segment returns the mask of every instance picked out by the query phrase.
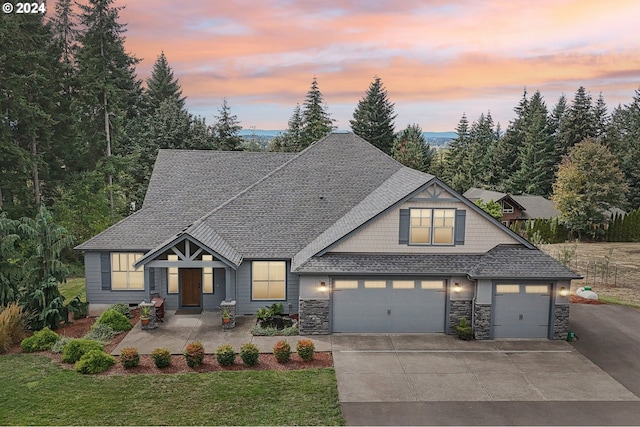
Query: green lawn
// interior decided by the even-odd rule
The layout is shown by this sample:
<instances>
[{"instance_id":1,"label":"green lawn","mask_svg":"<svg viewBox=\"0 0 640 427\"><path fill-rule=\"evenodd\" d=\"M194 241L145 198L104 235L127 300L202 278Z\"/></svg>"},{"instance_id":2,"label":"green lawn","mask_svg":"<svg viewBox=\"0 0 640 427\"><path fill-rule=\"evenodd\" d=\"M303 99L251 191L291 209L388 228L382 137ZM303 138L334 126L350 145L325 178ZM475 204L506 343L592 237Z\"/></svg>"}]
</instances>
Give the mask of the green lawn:
<instances>
[{"instance_id":1,"label":"green lawn","mask_svg":"<svg viewBox=\"0 0 640 427\"><path fill-rule=\"evenodd\" d=\"M0 357L0 388L2 396L0 400L0 425L344 425L340 411L334 369L315 369L292 371L249 371L154 375L96 376L82 375L52 363L44 356L19 354Z\"/></svg>"},{"instance_id":2,"label":"green lawn","mask_svg":"<svg viewBox=\"0 0 640 427\"><path fill-rule=\"evenodd\" d=\"M59 290L61 294L65 297L65 303L68 303L71 299L75 298L78 294L82 293L81 298L82 301L86 301L85 278L82 277L78 278L73 278L67 279L66 283L59 284Z\"/></svg>"},{"instance_id":3,"label":"green lawn","mask_svg":"<svg viewBox=\"0 0 640 427\"><path fill-rule=\"evenodd\" d=\"M634 308L640 308L640 305L627 301L621 299L616 297L611 296L599 295L598 299L603 302L610 304L613 304L622 305Z\"/></svg>"}]
</instances>

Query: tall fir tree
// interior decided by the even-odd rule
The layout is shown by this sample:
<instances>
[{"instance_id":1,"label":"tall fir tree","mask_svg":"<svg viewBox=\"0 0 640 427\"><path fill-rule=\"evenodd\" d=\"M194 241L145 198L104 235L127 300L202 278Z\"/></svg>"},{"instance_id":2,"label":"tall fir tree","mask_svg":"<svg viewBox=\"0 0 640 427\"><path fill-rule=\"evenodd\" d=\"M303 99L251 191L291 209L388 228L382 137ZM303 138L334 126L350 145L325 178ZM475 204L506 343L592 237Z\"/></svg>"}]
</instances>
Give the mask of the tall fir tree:
<instances>
[{"instance_id":1,"label":"tall fir tree","mask_svg":"<svg viewBox=\"0 0 640 427\"><path fill-rule=\"evenodd\" d=\"M161 103L166 100L170 99L177 104L180 109L184 109L186 97L182 97L182 90L178 80L175 76L163 51L161 53L154 64L150 77L146 80L147 88L145 93L145 97L148 104L152 111L158 109Z\"/></svg>"},{"instance_id":2,"label":"tall fir tree","mask_svg":"<svg viewBox=\"0 0 640 427\"><path fill-rule=\"evenodd\" d=\"M387 154L391 154L394 143L394 136L395 128L394 121L397 116L394 111L394 104L389 101L387 91L379 76L375 76L374 80L370 85L364 96L359 102L353 114L353 118L350 123L353 132L381 150Z\"/></svg>"},{"instance_id":3,"label":"tall fir tree","mask_svg":"<svg viewBox=\"0 0 640 427\"><path fill-rule=\"evenodd\" d=\"M596 136L596 127L591 95L581 86L576 92L572 104L568 107L559 124L558 129L558 135L556 139L556 148L557 152L560 157L566 154L571 147L587 138Z\"/></svg>"},{"instance_id":4,"label":"tall fir tree","mask_svg":"<svg viewBox=\"0 0 640 427\"><path fill-rule=\"evenodd\" d=\"M602 93L600 93L593 109L594 123L594 137L602 139L606 138L606 132L608 127L608 123L609 117L607 111L607 107L603 97Z\"/></svg>"},{"instance_id":5,"label":"tall fir tree","mask_svg":"<svg viewBox=\"0 0 640 427\"><path fill-rule=\"evenodd\" d=\"M228 104L225 97L216 117L217 120L213 127L217 145L221 150L228 151L238 151L242 150L243 139L238 133L243 129L236 115L232 115Z\"/></svg>"},{"instance_id":6,"label":"tall fir tree","mask_svg":"<svg viewBox=\"0 0 640 427\"><path fill-rule=\"evenodd\" d=\"M296 104L294 111L288 122L288 126L284 133L277 136L271 140L268 150L270 151L297 152L301 150L301 143L303 124L303 118L301 112L300 105Z\"/></svg>"},{"instance_id":7,"label":"tall fir tree","mask_svg":"<svg viewBox=\"0 0 640 427\"><path fill-rule=\"evenodd\" d=\"M333 127L333 122L324 104L322 93L320 92L316 76L312 81L311 87L307 94L303 107L302 114L302 127L300 139L300 149L304 149L314 142L324 137L332 131Z\"/></svg>"},{"instance_id":8,"label":"tall fir tree","mask_svg":"<svg viewBox=\"0 0 640 427\"><path fill-rule=\"evenodd\" d=\"M436 151L431 147L423 136L423 132L420 126L416 124L412 124L396 135L392 149L392 154L393 158L408 167L424 172L429 172Z\"/></svg>"},{"instance_id":9,"label":"tall fir tree","mask_svg":"<svg viewBox=\"0 0 640 427\"><path fill-rule=\"evenodd\" d=\"M445 163L444 173L442 178L453 188L457 191L462 192L466 191L466 185L465 178L461 170L465 161L470 142L470 133L469 122L464 112L456 128L457 137L449 144L449 148L446 156Z\"/></svg>"}]
</instances>

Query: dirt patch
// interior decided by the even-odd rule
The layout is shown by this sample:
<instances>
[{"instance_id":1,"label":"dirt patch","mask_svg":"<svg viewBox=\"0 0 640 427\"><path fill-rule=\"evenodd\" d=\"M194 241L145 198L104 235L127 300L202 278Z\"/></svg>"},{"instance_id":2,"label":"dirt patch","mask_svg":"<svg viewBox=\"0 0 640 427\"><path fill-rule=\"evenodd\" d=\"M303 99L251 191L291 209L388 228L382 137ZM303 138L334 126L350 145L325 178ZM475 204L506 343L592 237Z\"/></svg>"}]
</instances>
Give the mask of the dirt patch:
<instances>
[{"instance_id":1,"label":"dirt patch","mask_svg":"<svg viewBox=\"0 0 640 427\"><path fill-rule=\"evenodd\" d=\"M604 304L606 303L598 300L584 298L576 295L571 295L570 298L570 303L575 304L591 304L593 305Z\"/></svg>"}]
</instances>

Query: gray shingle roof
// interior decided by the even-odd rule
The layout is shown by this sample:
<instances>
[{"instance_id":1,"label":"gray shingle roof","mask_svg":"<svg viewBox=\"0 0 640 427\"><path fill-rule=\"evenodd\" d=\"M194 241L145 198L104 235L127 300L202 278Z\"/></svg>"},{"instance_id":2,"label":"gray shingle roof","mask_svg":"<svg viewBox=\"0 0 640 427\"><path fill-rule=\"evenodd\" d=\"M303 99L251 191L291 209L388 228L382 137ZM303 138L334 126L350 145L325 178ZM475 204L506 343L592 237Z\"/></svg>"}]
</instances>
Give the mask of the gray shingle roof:
<instances>
[{"instance_id":1,"label":"gray shingle roof","mask_svg":"<svg viewBox=\"0 0 640 427\"><path fill-rule=\"evenodd\" d=\"M292 153L227 152L208 150L160 150L156 161L142 209L129 216L113 226L75 248L82 250L148 250L155 247L187 227L195 221L296 155Z\"/></svg>"},{"instance_id":2,"label":"gray shingle roof","mask_svg":"<svg viewBox=\"0 0 640 427\"><path fill-rule=\"evenodd\" d=\"M558 216L559 212L555 207L554 202L541 196L531 195L512 195L505 193L495 191L476 188L472 187L464 193L464 196L474 202L479 199L486 201L492 200L497 202L503 199L510 199L520 206L524 211L521 218L526 219L554 218Z\"/></svg>"},{"instance_id":3,"label":"gray shingle roof","mask_svg":"<svg viewBox=\"0 0 640 427\"><path fill-rule=\"evenodd\" d=\"M473 279L499 279L540 280L577 279L581 277L553 258L538 249L531 249L518 245L499 245L485 254L371 254L328 253L321 256L313 257L293 271L300 273L343 274L390 274L467 275Z\"/></svg>"}]
</instances>

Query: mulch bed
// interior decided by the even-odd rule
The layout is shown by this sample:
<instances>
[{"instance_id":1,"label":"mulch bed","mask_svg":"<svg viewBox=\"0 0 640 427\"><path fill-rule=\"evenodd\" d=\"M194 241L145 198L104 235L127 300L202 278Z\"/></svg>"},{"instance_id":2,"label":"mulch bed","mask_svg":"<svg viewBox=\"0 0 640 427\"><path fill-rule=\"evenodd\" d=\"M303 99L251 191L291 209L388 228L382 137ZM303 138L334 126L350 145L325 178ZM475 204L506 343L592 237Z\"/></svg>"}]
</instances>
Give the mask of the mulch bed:
<instances>
[{"instance_id":1,"label":"mulch bed","mask_svg":"<svg viewBox=\"0 0 640 427\"><path fill-rule=\"evenodd\" d=\"M571 295L570 298L570 303L579 304L590 304L595 305L606 304L605 302L597 300L591 299L589 299L575 295Z\"/></svg>"},{"instance_id":2,"label":"mulch bed","mask_svg":"<svg viewBox=\"0 0 640 427\"><path fill-rule=\"evenodd\" d=\"M312 362L303 362L296 353L292 353L290 361L284 364L278 363L273 354L259 354L258 365L250 367L244 365L239 355L236 355L236 359L233 365L225 367L219 365L214 354L206 354L202 365L197 368L191 368L187 366L185 357L181 355L173 355L171 365L161 369L156 367L150 355L140 355L140 363L137 367L125 369L119 361L119 356L116 356L116 363L107 371L99 375L105 376L114 375L149 374L160 374L191 373L250 370L273 370L280 371L333 367L333 360L331 352L315 352ZM88 332L95 321L96 317L81 318L66 324L62 324L56 331L59 335L75 338L81 338ZM38 353L47 356L54 362L67 369L74 369L73 364L62 363L60 354L56 354L49 352ZM114 338L105 348L105 352L111 353L125 337L127 333L122 333ZM20 344L16 344L6 354L15 354L21 352ZM133 310L133 317L130 322L135 326L139 319L138 310Z\"/></svg>"}]
</instances>

